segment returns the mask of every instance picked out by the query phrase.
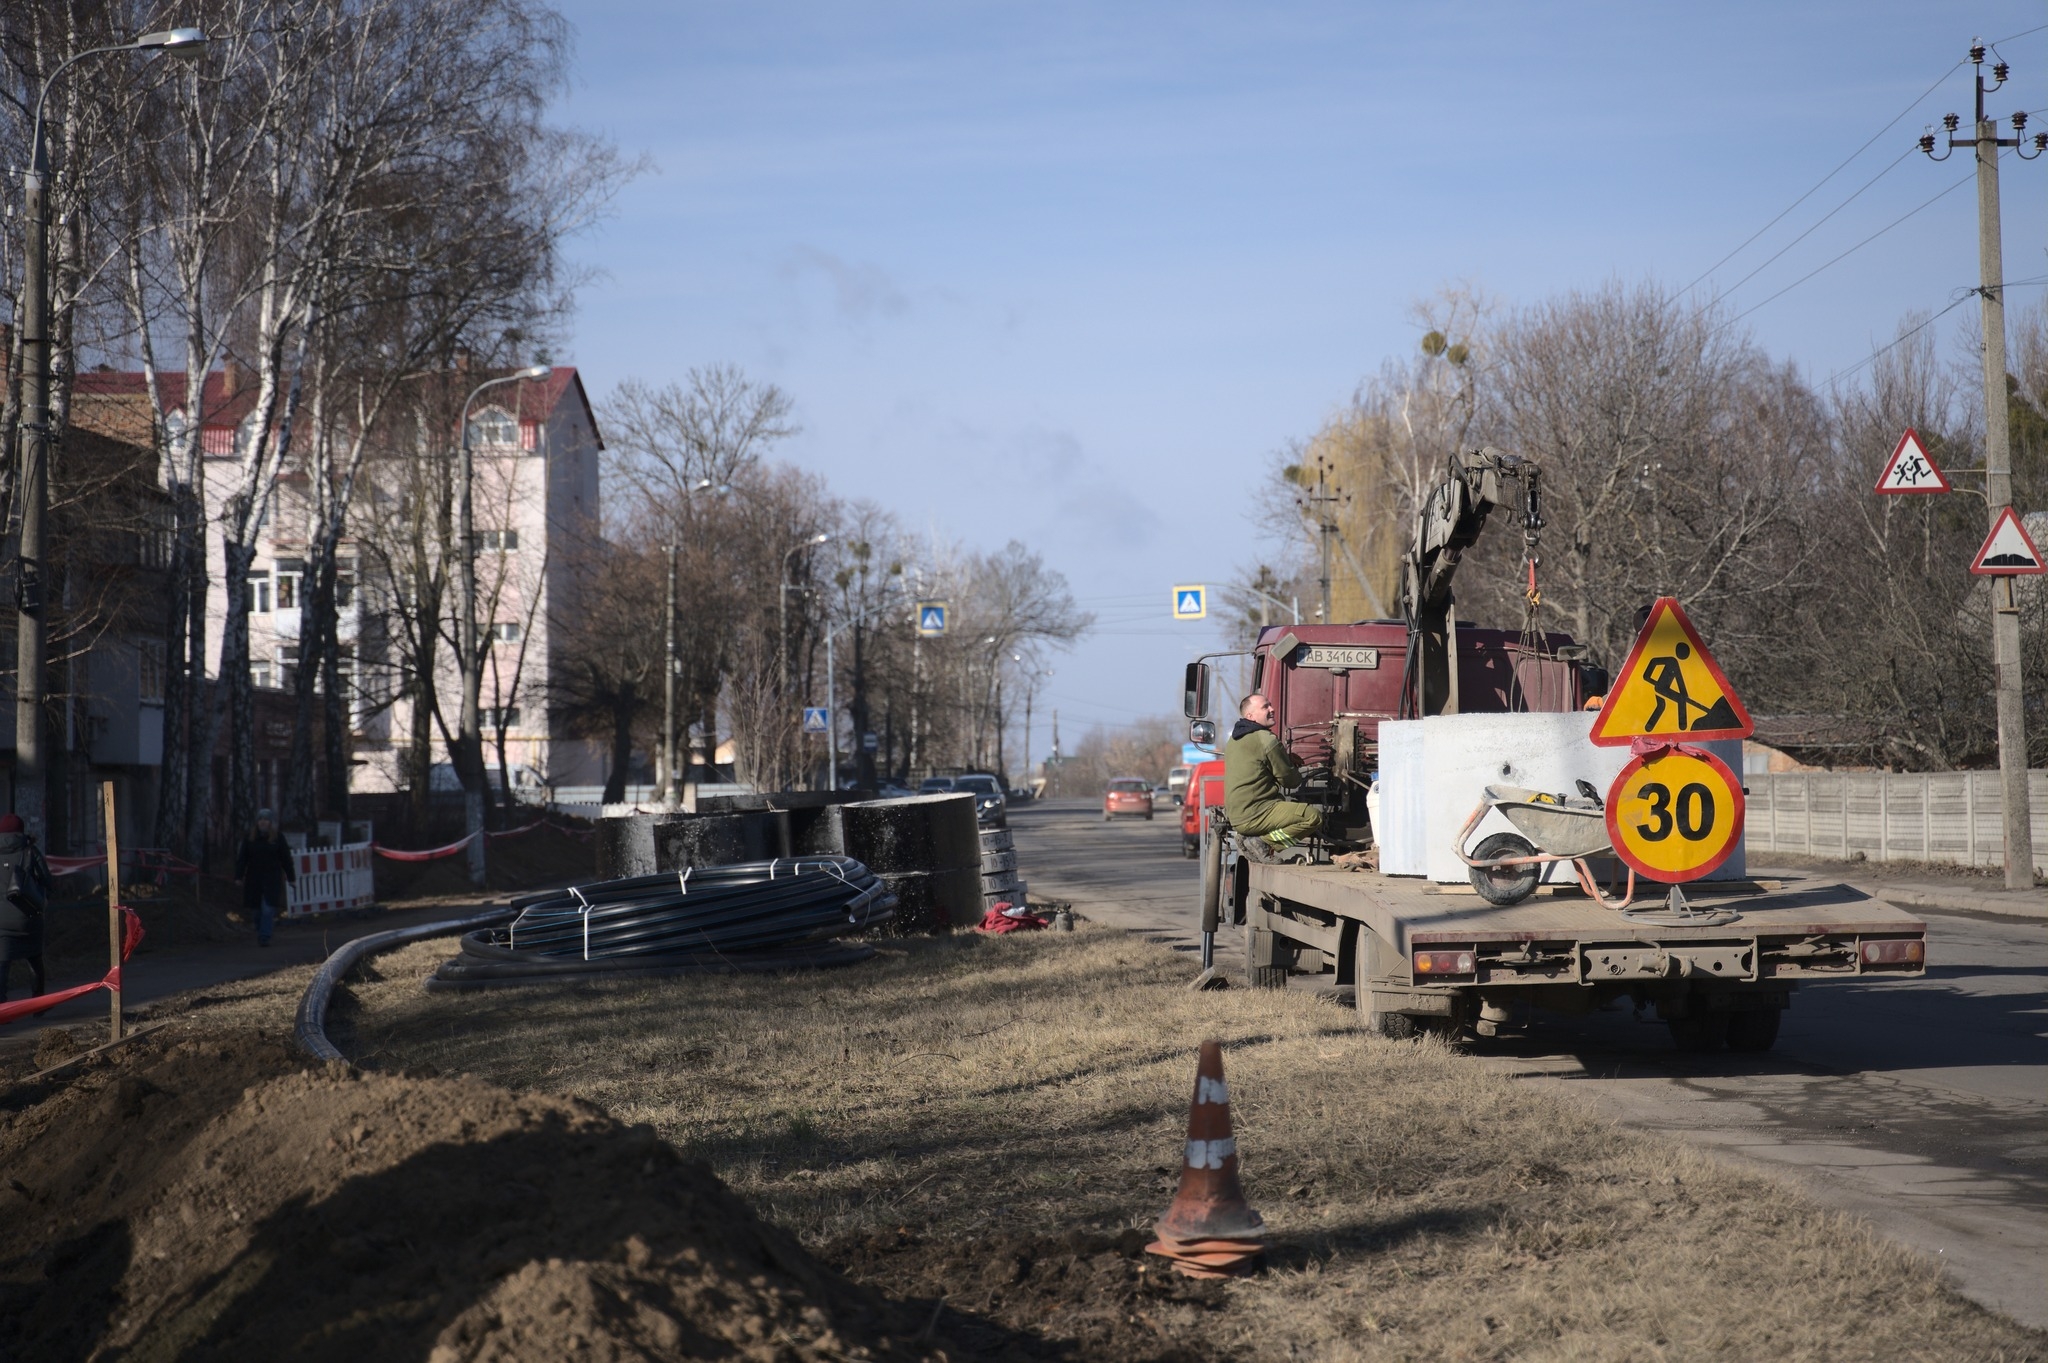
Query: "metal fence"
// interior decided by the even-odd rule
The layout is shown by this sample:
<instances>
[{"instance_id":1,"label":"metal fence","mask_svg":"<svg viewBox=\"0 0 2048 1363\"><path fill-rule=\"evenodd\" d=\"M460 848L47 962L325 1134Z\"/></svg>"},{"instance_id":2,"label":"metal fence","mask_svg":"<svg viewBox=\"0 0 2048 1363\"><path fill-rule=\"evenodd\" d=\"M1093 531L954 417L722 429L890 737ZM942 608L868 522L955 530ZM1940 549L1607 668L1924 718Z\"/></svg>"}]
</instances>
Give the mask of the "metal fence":
<instances>
[{"instance_id":1,"label":"metal fence","mask_svg":"<svg viewBox=\"0 0 2048 1363\"><path fill-rule=\"evenodd\" d=\"M2003 865L2002 797L2000 773L1994 771L1946 773L1873 773L1797 772L1747 775L1746 850L1751 858L1775 851L1835 859L1908 860L1988 866ZM2048 871L2048 770L2028 772L2035 867Z\"/></svg>"}]
</instances>

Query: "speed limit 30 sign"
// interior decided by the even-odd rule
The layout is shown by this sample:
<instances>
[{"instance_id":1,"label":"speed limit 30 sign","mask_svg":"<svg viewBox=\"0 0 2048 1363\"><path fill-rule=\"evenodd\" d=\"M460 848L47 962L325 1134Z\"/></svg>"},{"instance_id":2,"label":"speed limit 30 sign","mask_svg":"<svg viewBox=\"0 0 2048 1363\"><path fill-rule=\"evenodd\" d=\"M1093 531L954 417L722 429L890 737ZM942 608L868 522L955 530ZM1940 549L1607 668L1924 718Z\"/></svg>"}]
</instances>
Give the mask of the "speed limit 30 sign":
<instances>
[{"instance_id":1,"label":"speed limit 30 sign","mask_svg":"<svg viewBox=\"0 0 2048 1363\"><path fill-rule=\"evenodd\" d=\"M1638 873L1660 883L1684 883L1704 877L1726 859L1743 833L1745 802L1741 783L1725 763L1705 750L1683 750L1674 746L1634 758L1622 771L1610 789L1606 805L1606 823L1615 853Z\"/></svg>"}]
</instances>

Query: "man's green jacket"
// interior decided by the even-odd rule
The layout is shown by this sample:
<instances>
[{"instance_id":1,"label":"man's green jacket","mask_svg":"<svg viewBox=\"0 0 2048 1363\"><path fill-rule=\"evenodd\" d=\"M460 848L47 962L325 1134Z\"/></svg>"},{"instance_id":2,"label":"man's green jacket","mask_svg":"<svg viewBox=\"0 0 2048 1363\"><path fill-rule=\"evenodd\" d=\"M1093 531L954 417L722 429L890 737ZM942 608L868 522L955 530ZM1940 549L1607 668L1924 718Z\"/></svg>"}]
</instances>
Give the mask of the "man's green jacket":
<instances>
[{"instance_id":1,"label":"man's green jacket","mask_svg":"<svg viewBox=\"0 0 2048 1363\"><path fill-rule=\"evenodd\" d=\"M1227 819L1238 832L1256 837L1291 822L1299 811L1281 797L1282 790L1297 787L1304 778L1300 767L1271 730L1241 718L1224 750Z\"/></svg>"}]
</instances>

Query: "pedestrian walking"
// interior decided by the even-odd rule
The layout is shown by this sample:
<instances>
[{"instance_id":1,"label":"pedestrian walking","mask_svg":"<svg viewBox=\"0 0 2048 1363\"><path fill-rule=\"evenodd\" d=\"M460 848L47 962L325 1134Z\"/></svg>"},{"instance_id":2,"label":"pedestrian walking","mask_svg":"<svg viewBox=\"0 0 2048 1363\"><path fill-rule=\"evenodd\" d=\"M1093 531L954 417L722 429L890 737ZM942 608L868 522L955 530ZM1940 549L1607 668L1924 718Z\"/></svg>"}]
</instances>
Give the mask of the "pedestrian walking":
<instances>
[{"instance_id":1,"label":"pedestrian walking","mask_svg":"<svg viewBox=\"0 0 2048 1363\"><path fill-rule=\"evenodd\" d=\"M52 880L43 856L18 815L11 812L0 816L0 1002L8 997L13 962L22 961L28 966L32 985L30 998L46 993L44 958L44 914Z\"/></svg>"},{"instance_id":2,"label":"pedestrian walking","mask_svg":"<svg viewBox=\"0 0 2048 1363\"><path fill-rule=\"evenodd\" d=\"M277 916L286 904L287 886L295 881L292 851L275 829L271 809L260 809L257 815L254 832L242 843L236 859L235 876L242 883L244 909L254 917L259 946L269 947Z\"/></svg>"}]
</instances>

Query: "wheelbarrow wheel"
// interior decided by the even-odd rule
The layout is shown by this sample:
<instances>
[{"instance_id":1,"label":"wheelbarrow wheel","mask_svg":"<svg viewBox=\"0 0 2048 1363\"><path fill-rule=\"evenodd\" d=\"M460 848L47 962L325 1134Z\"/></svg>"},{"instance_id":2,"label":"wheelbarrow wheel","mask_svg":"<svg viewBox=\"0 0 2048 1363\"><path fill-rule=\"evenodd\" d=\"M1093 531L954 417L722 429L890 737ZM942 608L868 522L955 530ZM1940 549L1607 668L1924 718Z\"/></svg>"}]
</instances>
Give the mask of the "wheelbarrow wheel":
<instances>
[{"instance_id":1,"label":"wheelbarrow wheel","mask_svg":"<svg viewBox=\"0 0 2048 1363\"><path fill-rule=\"evenodd\" d=\"M1529 897L1540 882L1542 867L1538 863L1494 868L1473 867L1470 871L1471 882L1479 894L1490 903L1501 906L1513 905ZM1531 843L1516 834L1498 833L1483 839L1471 855L1472 861L1483 862L1505 858L1535 856L1536 852Z\"/></svg>"}]
</instances>

